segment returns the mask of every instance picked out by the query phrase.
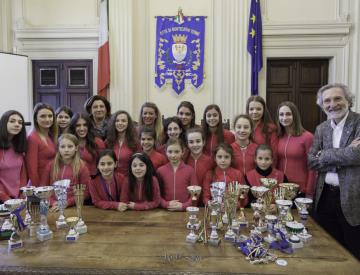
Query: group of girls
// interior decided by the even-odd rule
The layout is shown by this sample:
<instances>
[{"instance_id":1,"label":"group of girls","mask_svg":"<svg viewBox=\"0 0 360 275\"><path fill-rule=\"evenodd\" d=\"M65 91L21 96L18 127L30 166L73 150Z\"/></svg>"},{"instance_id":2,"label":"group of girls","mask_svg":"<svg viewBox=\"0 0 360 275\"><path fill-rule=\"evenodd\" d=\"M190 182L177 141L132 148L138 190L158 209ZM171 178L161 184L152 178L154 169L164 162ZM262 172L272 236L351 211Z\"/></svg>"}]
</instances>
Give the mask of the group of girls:
<instances>
[{"instance_id":1,"label":"group of girls","mask_svg":"<svg viewBox=\"0 0 360 275\"><path fill-rule=\"evenodd\" d=\"M261 185L261 178L276 178L279 183L288 181L298 183L304 196L312 197L315 189L315 173L307 168L307 154L312 144L313 135L302 128L299 112L292 102L282 102L277 109L276 124L272 120L264 100L258 96L251 96L246 103L246 114L237 115L233 122L233 131L223 128L221 110L215 103L206 107L203 114L202 125L195 125L195 111L191 102L183 101L178 107L176 116L167 118L163 123L159 108L153 103L147 102L141 108L137 125L126 111L118 111L111 115L110 103L103 97L96 95L87 100L84 106L86 112L73 114L68 107L62 106L54 112L51 106L45 103L35 104L33 116L34 126L27 138L22 115L14 110L3 114L0 121L0 201L18 197L20 187L27 184L36 186L49 185L60 179L71 179L71 185L82 183L86 185L85 198L91 200L94 205L100 208L123 211L127 209L146 210L160 206L171 211L181 211L191 204L191 199L187 191L188 185L200 185L203 190L199 200L199 204L206 204L211 198L210 185L214 181L235 182L252 186ZM74 205L74 197L70 187L67 206ZM56 198L52 197L51 202L53 209L57 209Z\"/></svg>"}]
</instances>

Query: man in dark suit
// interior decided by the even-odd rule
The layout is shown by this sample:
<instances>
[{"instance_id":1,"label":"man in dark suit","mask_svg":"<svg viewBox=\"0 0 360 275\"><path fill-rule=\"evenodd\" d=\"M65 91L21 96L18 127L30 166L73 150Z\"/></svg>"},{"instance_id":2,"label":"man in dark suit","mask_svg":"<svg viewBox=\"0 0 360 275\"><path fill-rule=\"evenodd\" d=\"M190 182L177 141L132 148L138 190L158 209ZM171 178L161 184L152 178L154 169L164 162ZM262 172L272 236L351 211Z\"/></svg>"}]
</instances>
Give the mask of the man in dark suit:
<instances>
[{"instance_id":1,"label":"man in dark suit","mask_svg":"<svg viewBox=\"0 0 360 275\"><path fill-rule=\"evenodd\" d=\"M328 116L328 120L319 125L316 129L313 145L309 153L308 158L310 168L318 171L317 185L316 189L314 214L317 222L356 257L360 260L360 114L351 111L354 97L350 92L347 86L340 84L329 84L319 89L317 96L317 103Z\"/></svg>"}]
</instances>

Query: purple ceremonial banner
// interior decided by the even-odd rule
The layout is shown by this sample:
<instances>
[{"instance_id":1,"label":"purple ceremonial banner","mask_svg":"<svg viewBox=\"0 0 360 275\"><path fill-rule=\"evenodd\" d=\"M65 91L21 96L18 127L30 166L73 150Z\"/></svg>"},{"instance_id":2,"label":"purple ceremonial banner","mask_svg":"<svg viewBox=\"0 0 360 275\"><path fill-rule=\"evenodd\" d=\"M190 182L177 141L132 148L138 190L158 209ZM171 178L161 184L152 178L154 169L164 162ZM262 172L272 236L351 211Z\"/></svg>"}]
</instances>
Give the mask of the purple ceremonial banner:
<instances>
[{"instance_id":1,"label":"purple ceremonial banner","mask_svg":"<svg viewBox=\"0 0 360 275\"><path fill-rule=\"evenodd\" d=\"M205 16L187 16L180 20L176 20L175 17L161 17L157 17L156 34L155 78L155 83L160 89L170 79L174 90L178 95L185 89L185 80L189 79L194 87L197 89L202 85L203 81L204 48Z\"/></svg>"}]
</instances>

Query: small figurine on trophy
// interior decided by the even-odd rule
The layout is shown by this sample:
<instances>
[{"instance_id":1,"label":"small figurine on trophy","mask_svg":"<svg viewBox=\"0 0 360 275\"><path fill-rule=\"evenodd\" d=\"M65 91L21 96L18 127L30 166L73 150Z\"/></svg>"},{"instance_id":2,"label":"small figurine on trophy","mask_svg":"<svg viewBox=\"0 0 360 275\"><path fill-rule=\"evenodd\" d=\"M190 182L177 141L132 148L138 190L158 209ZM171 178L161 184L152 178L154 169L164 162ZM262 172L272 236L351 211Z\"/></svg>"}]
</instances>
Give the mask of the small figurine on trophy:
<instances>
[{"instance_id":1,"label":"small figurine on trophy","mask_svg":"<svg viewBox=\"0 0 360 275\"><path fill-rule=\"evenodd\" d=\"M79 219L78 217L69 217L67 218L66 219L66 223L69 225L70 229L67 235L66 236L66 241L69 242L74 242L78 240L79 234L75 229L76 224L78 223Z\"/></svg>"},{"instance_id":2,"label":"small figurine on trophy","mask_svg":"<svg viewBox=\"0 0 360 275\"><path fill-rule=\"evenodd\" d=\"M13 233L12 233L9 241L8 242L8 249L11 250L18 248L20 248L23 246L23 242L19 234L19 232L23 230L26 226L23 222L21 215L20 217L20 213L25 207L25 201L22 199L11 199L6 201L5 200L4 206L11 212L10 217L10 218L12 225L12 229Z\"/></svg>"},{"instance_id":3,"label":"small figurine on trophy","mask_svg":"<svg viewBox=\"0 0 360 275\"><path fill-rule=\"evenodd\" d=\"M306 222L309 216L309 212L308 210L312 204L313 202L313 200L309 198L296 198L294 202L298 210L300 221L304 226L304 227L303 231L299 234L298 235L301 240L305 242L312 238L312 235L308 233L305 227Z\"/></svg>"},{"instance_id":4,"label":"small figurine on trophy","mask_svg":"<svg viewBox=\"0 0 360 275\"><path fill-rule=\"evenodd\" d=\"M43 187L39 187L35 188L34 192L35 196L41 199L40 204L40 215L41 223L40 227L37 232L37 238L41 241L49 240L53 237L53 233L49 228L47 221L47 217L49 208L49 199L51 196L53 192L53 187L51 186L41 186Z\"/></svg>"},{"instance_id":5,"label":"small figurine on trophy","mask_svg":"<svg viewBox=\"0 0 360 275\"><path fill-rule=\"evenodd\" d=\"M241 185L239 186L240 194L240 198L239 196L240 204L240 209L239 216L237 221L239 224L240 228L244 227L248 227L248 221L247 221L245 216L244 207L243 203L247 196L250 189L251 188L247 185Z\"/></svg>"},{"instance_id":6,"label":"small figurine on trophy","mask_svg":"<svg viewBox=\"0 0 360 275\"><path fill-rule=\"evenodd\" d=\"M60 214L58 220L56 221L56 225L57 229L66 228L67 226L67 222L65 221L64 212L65 207L66 209L67 201L67 189L70 185L70 180L68 179L63 179L65 180L60 180L53 183L54 190L58 201L57 203L59 210Z\"/></svg>"},{"instance_id":7,"label":"small figurine on trophy","mask_svg":"<svg viewBox=\"0 0 360 275\"><path fill-rule=\"evenodd\" d=\"M77 184L73 186L73 189L75 197L77 213L79 220L75 228L78 233L81 234L87 233L87 227L82 218L82 209L84 201L84 193L86 189L86 185L84 184Z\"/></svg>"},{"instance_id":8,"label":"small figurine on trophy","mask_svg":"<svg viewBox=\"0 0 360 275\"><path fill-rule=\"evenodd\" d=\"M188 211L189 217L189 224L188 229L190 229L190 233L186 236L186 241L192 243L196 243L198 239L198 235L194 231L200 229L198 228L196 222L198 221L197 216L199 209L198 207L190 206L186 208L187 213Z\"/></svg>"}]
</instances>

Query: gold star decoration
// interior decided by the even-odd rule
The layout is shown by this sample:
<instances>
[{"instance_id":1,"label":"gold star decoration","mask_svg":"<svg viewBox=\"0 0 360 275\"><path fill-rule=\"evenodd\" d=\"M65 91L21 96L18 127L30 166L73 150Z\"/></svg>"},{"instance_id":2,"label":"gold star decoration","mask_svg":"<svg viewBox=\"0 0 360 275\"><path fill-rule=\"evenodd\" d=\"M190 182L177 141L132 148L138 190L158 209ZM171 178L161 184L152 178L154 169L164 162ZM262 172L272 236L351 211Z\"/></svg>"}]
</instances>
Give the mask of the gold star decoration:
<instances>
[{"instance_id":1,"label":"gold star decoration","mask_svg":"<svg viewBox=\"0 0 360 275\"><path fill-rule=\"evenodd\" d=\"M255 30L256 29L252 28L250 34L253 39L255 35Z\"/></svg>"},{"instance_id":2,"label":"gold star decoration","mask_svg":"<svg viewBox=\"0 0 360 275\"><path fill-rule=\"evenodd\" d=\"M255 24L256 18L255 14L252 14L252 15L250 19L253 23L254 24Z\"/></svg>"}]
</instances>

